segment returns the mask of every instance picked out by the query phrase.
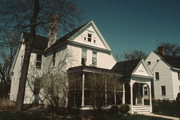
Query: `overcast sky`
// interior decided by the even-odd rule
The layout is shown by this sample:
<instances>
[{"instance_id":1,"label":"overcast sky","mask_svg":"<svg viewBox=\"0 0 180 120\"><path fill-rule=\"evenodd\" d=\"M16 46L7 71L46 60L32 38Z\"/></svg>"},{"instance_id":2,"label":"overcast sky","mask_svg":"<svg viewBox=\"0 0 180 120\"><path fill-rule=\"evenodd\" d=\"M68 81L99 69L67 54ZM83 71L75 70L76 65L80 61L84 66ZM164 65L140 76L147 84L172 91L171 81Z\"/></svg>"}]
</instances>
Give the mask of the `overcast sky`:
<instances>
[{"instance_id":1,"label":"overcast sky","mask_svg":"<svg viewBox=\"0 0 180 120\"><path fill-rule=\"evenodd\" d=\"M125 51L130 51L135 49L144 51L148 54L151 50L155 49L155 48L158 43L165 42L177 43L180 44L180 0L73 0L83 9L84 9L87 17L87 21L89 20L93 20L97 26L112 49L114 54L118 53L121 54Z\"/></svg>"}]
</instances>

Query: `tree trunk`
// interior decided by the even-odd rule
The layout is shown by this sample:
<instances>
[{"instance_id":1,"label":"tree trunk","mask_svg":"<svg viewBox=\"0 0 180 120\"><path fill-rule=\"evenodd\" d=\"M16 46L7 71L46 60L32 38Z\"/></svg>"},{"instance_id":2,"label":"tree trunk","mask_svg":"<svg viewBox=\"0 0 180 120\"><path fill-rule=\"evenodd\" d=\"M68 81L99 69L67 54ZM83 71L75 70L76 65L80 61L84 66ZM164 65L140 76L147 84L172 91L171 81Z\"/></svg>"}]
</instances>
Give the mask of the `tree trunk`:
<instances>
[{"instance_id":1,"label":"tree trunk","mask_svg":"<svg viewBox=\"0 0 180 120\"><path fill-rule=\"evenodd\" d=\"M20 112L18 111L22 111L24 98L25 90L25 88L27 77L29 65L30 57L31 54L33 41L35 41L36 35L36 22L40 9L39 0L33 0L34 7L33 12L33 14L30 20L30 39L27 40L26 43L24 56L23 63L21 71L21 75L19 81L19 87L18 91L17 98L15 106L15 111Z\"/></svg>"}]
</instances>

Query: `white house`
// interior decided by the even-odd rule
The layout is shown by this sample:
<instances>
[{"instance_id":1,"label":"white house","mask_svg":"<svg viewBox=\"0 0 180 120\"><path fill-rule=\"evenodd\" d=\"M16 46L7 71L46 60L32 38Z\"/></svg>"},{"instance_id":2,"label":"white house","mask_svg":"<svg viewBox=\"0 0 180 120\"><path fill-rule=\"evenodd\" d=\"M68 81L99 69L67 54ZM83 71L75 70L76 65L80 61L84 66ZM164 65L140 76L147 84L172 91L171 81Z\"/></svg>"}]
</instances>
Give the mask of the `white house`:
<instances>
[{"instance_id":1,"label":"white house","mask_svg":"<svg viewBox=\"0 0 180 120\"><path fill-rule=\"evenodd\" d=\"M149 68L153 71L154 77L153 84L154 98L158 100L175 100L177 96L178 92L180 92L180 57L175 57L164 55L162 50L159 50L159 52L152 51L146 59L146 63L147 63Z\"/></svg>"},{"instance_id":2,"label":"white house","mask_svg":"<svg viewBox=\"0 0 180 120\"><path fill-rule=\"evenodd\" d=\"M150 82L152 78L151 73L144 61L145 60L139 60L132 64L123 67L121 63L117 63L112 54L112 52L109 46L96 26L92 20L69 33L60 39L56 40L54 44L48 44L48 38L40 36L36 36L36 40L33 44L33 50L31 54L28 76L26 84L25 96L24 103L26 104L35 102L39 96L39 91L34 87L36 78L45 75L43 74L54 73L67 72L68 77L68 81L74 81L79 84L73 85L69 82L69 86L75 87L77 90L69 90L69 94L70 98L72 97L74 101L69 103L70 105L79 106L83 109L90 109L94 107L93 104L94 104L93 97L91 97L95 95L94 88L91 84L95 83L95 78L100 81L102 80L102 85L99 86L104 86L103 94L101 97L105 99L100 104L106 107L113 105L119 105L123 103L131 104L131 112L133 113L139 109L132 107L139 105L144 108L145 103L148 99L148 112L151 112L152 107L151 104L151 86ZM24 52L25 46L24 42L28 40L29 34L24 33L21 39L21 43L18 48L17 52L15 56L11 70L11 77L12 81L10 93L10 101L16 101L17 93L18 92L19 80ZM131 71L127 71L125 70L131 68ZM123 69L127 74L122 73ZM119 81L114 84L116 80ZM128 61L123 63L129 63ZM139 91L135 93L133 91ZM99 101L95 101L96 104Z\"/></svg>"},{"instance_id":3,"label":"white house","mask_svg":"<svg viewBox=\"0 0 180 120\"><path fill-rule=\"evenodd\" d=\"M64 70L65 71L69 69L71 67L82 66L80 65L85 64L87 66L93 66L98 68L111 69L116 62L111 52L111 50L105 40L96 26L93 21L91 21L74 30L58 40L52 45L48 47L48 39L44 37L38 36L37 35L37 40L33 45L33 50L31 54L29 69L27 83L26 82L26 87L24 103L32 103L34 99L34 86L33 88L35 78L47 73L51 71L56 72ZM25 33L24 32L21 39L21 43L18 48L17 52L15 56L11 70L11 75L12 81L10 93L10 100L15 101L16 101L17 93L19 84L19 80L24 52L25 46L24 42L28 39L29 34Z\"/></svg>"}]
</instances>

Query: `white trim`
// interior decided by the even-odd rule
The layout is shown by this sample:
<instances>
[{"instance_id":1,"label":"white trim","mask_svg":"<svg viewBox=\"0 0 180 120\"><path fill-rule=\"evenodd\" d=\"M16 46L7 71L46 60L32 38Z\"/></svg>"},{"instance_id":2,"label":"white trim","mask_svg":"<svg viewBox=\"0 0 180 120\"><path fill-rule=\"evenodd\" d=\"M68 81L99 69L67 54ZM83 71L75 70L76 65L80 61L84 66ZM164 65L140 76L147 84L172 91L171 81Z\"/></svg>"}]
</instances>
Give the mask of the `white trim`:
<instances>
[{"instance_id":1,"label":"white trim","mask_svg":"<svg viewBox=\"0 0 180 120\"><path fill-rule=\"evenodd\" d=\"M79 35L81 33L90 26L92 26L96 32L98 36L99 36L106 48L107 49L111 51L110 47L109 46L102 35L97 27L93 21L91 21L84 26L78 31L69 38L68 40L72 40L71 41L75 39L75 36L76 38L78 34Z\"/></svg>"}]
</instances>

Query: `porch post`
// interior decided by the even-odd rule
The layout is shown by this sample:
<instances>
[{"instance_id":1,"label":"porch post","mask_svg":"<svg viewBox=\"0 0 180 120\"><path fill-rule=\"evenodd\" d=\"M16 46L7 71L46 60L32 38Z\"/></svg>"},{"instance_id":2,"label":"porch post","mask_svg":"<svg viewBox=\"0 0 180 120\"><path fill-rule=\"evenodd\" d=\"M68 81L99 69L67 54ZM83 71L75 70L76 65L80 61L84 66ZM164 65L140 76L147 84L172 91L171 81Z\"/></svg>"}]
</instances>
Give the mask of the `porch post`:
<instances>
[{"instance_id":1,"label":"porch post","mask_svg":"<svg viewBox=\"0 0 180 120\"><path fill-rule=\"evenodd\" d=\"M125 104L125 83L122 85L123 89L123 95L122 100L122 104Z\"/></svg>"},{"instance_id":2,"label":"porch post","mask_svg":"<svg viewBox=\"0 0 180 120\"><path fill-rule=\"evenodd\" d=\"M83 108L84 104L84 88L85 80L85 76L83 72L82 77L82 100L81 105Z\"/></svg>"},{"instance_id":3,"label":"porch post","mask_svg":"<svg viewBox=\"0 0 180 120\"><path fill-rule=\"evenodd\" d=\"M107 78L105 81L105 105L108 106L107 101Z\"/></svg>"},{"instance_id":4,"label":"porch post","mask_svg":"<svg viewBox=\"0 0 180 120\"><path fill-rule=\"evenodd\" d=\"M142 85L142 105L144 105L144 85Z\"/></svg>"},{"instance_id":5,"label":"porch post","mask_svg":"<svg viewBox=\"0 0 180 120\"><path fill-rule=\"evenodd\" d=\"M131 98L130 96L131 101L130 99L131 103L131 112L133 115L133 83L134 83L131 79L130 84L130 90L131 96L130 94Z\"/></svg>"},{"instance_id":6,"label":"porch post","mask_svg":"<svg viewBox=\"0 0 180 120\"><path fill-rule=\"evenodd\" d=\"M149 90L150 102L150 107L152 108L152 99L151 86L151 82L148 82ZM151 110L152 113L152 109Z\"/></svg>"}]
</instances>

